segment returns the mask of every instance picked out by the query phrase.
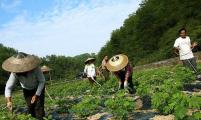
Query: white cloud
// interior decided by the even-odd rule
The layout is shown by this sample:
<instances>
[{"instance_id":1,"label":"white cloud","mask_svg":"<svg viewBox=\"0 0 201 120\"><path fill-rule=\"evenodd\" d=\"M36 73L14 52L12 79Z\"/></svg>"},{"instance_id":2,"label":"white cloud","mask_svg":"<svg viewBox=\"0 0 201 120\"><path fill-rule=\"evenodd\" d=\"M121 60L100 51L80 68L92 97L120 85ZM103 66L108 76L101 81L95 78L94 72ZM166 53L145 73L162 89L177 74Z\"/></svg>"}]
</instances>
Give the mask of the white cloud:
<instances>
[{"instance_id":1,"label":"white cloud","mask_svg":"<svg viewBox=\"0 0 201 120\"><path fill-rule=\"evenodd\" d=\"M20 5L21 1L22 0L0 0L0 9L4 10L5 11L9 12L13 11L16 7Z\"/></svg>"},{"instance_id":2,"label":"white cloud","mask_svg":"<svg viewBox=\"0 0 201 120\"><path fill-rule=\"evenodd\" d=\"M119 0L119 2L111 2L101 3L101 0L91 0L90 4L82 3L72 9L65 7L65 4L69 4L60 1L51 12L41 13L38 17L36 21L32 21L28 20L28 14L23 14L18 16L11 22L4 25L0 30L0 42L8 46L13 47L21 51L42 56L53 54L62 55L73 56L78 54L85 53L98 52L110 37L110 33L115 29L120 27L123 23L124 19L130 14L136 10L140 1L130 0Z\"/></svg>"}]
</instances>

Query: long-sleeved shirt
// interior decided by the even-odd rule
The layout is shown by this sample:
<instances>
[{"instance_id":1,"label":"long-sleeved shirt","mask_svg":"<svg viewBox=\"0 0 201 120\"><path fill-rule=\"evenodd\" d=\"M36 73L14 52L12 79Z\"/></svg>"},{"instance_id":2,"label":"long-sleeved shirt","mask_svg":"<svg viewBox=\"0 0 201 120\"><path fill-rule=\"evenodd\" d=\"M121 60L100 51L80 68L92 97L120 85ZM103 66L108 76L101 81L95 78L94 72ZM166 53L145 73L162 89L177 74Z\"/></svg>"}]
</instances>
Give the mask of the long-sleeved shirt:
<instances>
[{"instance_id":1,"label":"long-sleeved shirt","mask_svg":"<svg viewBox=\"0 0 201 120\"><path fill-rule=\"evenodd\" d=\"M89 64L85 65L84 71L87 75L87 77L95 77L96 75L95 65L93 64L87 65Z\"/></svg>"},{"instance_id":2,"label":"long-sleeved shirt","mask_svg":"<svg viewBox=\"0 0 201 120\"><path fill-rule=\"evenodd\" d=\"M126 72L126 76L125 77L127 78L131 76L132 76L133 72L133 68L131 64L129 62L128 64L125 68Z\"/></svg>"},{"instance_id":3,"label":"long-sleeved shirt","mask_svg":"<svg viewBox=\"0 0 201 120\"><path fill-rule=\"evenodd\" d=\"M38 66L37 68L29 72L24 76L22 75L18 75L15 73L11 73L9 78L6 84L5 91L5 97L11 97L12 90L14 87L17 81L19 81L21 85L22 88L30 90L37 89L35 94L39 96L40 96L41 93L44 87L45 83L45 78L40 68Z\"/></svg>"}]
</instances>

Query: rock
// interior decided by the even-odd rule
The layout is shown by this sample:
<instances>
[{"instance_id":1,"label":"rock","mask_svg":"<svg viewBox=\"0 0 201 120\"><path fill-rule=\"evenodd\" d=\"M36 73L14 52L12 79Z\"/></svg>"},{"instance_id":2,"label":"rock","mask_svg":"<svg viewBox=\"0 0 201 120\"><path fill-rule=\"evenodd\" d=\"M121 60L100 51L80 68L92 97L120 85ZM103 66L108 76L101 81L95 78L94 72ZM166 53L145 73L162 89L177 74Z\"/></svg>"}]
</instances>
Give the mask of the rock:
<instances>
[{"instance_id":1,"label":"rock","mask_svg":"<svg viewBox=\"0 0 201 120\"><path fill-rule=\"evenodd\" d=\"M175 120L175 119L174 115L169 115L165 116L161 115L156 115L156 116L150 119L151 120Z\"/></svg>"},{"instance_id":2,"label":"rock","mask_svg":"<svg viewBox=\"0 0 201 120\"><path fill-rule=\"evenodd\" d=\"M87 120L111 120L112 119L112 115L106 112L102 113L98 113L92 116L87 117Z\"/></svg>"},{"instance_id":3,"label":"rock","mask_svg":"<svg viewBox=\"0 0 201 120\"><path fill-rule=\"evenodd\" d=\"M150 120L148 119L152 118L157 114L159 113L157 111L153 109L148 109L150 110L136 110L132 113L129 114L129 120Z\"/></svg>"},{"instance_id":4,"label":"rock","mask_svg":"<svg viewBox=\"0 0 201 120\"><path fill-rule=\"evenodd\" d=\"M143 103L142 99L138 98L139 99L135 99L135 110L138 110L143 108Z\"/></svg>"}]
</instances>

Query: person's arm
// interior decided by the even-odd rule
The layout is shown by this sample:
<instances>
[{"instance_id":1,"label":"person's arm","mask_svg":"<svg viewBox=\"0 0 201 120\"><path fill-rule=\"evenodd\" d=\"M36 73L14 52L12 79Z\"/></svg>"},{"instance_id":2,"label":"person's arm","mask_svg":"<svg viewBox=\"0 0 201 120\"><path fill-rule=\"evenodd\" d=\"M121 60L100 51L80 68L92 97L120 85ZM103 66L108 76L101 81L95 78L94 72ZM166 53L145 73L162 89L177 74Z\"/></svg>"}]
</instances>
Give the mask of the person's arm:
<instances>
[{"instance_id":1,"label":"person's arm","mask_svg":"<svg viewBox=\"0 0 201 120\"><path fill-rule=\"evenodd\" d=\"M111 73L119 80L120 80L120 78L116 72Z\"/></svg>"},{"instance_id":2,"label":"person's arm","mask_svg":"<svg viewBox=\"0 0 201 120\"><path fill-rule=\"evenodd\" d=\"M87 66L85 64L84 73L87 73Z\"/></svg>"},{"instance_id":3,"label":"person's arm","mask_svg":"<svg viewBox=\"0 0 201 120\"><path fill-rule=\"evenodd\" d=\"M197 42L193 42L191 45L191 49L193 49L198 45Z\"/></svg>"},{"instance_id":4,"label":"person's arm","mask_svg":"<svg viewBox=\"0 0 201 120\"><path fill-rule=\"evenodd\" d=\"M38 82L39 82L37 90L35 94L39 96L40 96L41 93L44 88L45 84L45 78L40 68L37 68L37 74Z\"/></svg>"},{"instance_id":5,"label":"person's arm","mask_svg":"<svg viewBox=\"0 0 201 120\"><path fill-rule=\"evenodd\" d=\"M132 67L130 63L128 63L128 66L127 64L125 71L126 69L125 81L128 81L128 79L131 75L132 73Z\"/></svg>"},{"instance_id":6,"label":"person's arm","mask_svg":"<svg viewBox=\"0 0 201 120\"><path fill-rule=\"evenodd\" d=\"M96 69L94 64L93 63L91 67L93 68L91 68L92 76L91 77L97 76L96 75Z\"/></svg>"},{"instance_id":7,"label":"person's arm","mask_svg":"<svg viewBox=\"0 0 201 120\"><path fill-rule=\"evenodd\" d=\"M37 68L36 71L36 75L38 82L39 83L35 94L32 98L31 102L32 104L36 102L37 101L39 96L40 96L42 91L43 91L45 84L45 78L40 68Z\"/></svg>"},{"instance_id":8,"label":"person's arm","mask_svg":"<svg viewBox=\"0 0 201 120\"><path fill-rule=\"evenodd\" d=\"M7 104L7 107L10 109L8 110L12 110L12 96L11 98L12 91L16 83L17 79L15 74L13 73L11 73L9 78L6 84L5 91L5 96Z\"/></svg>"},{"instance_id":9,"label":"person's arm","mask_svg":"<svg viewBox=\"0 0 201 120\"><path fill-rule=\"evenodd\" d=\"M174 53L177 55L179 55L179 50L181 50L177 47L172 48L174 49Z\"/></svg>"},{"instance_id":10,"label":"person's arm","mask_svg":"<svg viewBox=\"0 0 201 120\"><path fill-rule=\"evenodd\" d=\"M174 48L174 53L177 55L179 55L179 50L180 50L179 46L178 39L177 39L174 44L173 47L174 47L173 50Z\"/></svg>"},{"instance_id":11,"label":"person's arm","mask_svg":"<svg viewBox=\"0 0 201 120\"><path fill-rule=\"evenodd\" d=\"M118 90L121 88L121 80L118 74L114 72L113 74L115 75L118 81L119 85Z\"/></svg>"},{"instance_id":12,"label":"person's arm","mask_svg":"<svg viewBox=\"0 0 201 120\"><path fill-rule=\"evenodd\" d=\"M191 50L195 48L198 44L197 42L191 42L191 40L189 36L187 36L189 47L190 45Z\"/></svg>"}]
</instances>

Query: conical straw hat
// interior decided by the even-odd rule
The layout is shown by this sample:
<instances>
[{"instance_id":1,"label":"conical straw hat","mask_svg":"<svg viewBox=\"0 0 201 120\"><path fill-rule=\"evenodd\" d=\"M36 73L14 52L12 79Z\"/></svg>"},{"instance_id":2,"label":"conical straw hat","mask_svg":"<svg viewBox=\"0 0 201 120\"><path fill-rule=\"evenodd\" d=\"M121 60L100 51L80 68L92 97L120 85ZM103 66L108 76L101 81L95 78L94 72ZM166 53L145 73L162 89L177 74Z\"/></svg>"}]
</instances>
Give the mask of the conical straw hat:
<instances>
[{"instance_id":1,"label":"conical straw hat","mask_svg":"<svg viewBox=\"0 0 201 120\"><path fill-rule=\"evenodd\" d=\"M48 72L52 70L52 69L45 65L41 67L42 72Z\"/></svg>"},{"instance_id":2,"label":"conical straw hat","mask_svg":"<svg viewBox=\"0 0 201 120\"><path fill-rule=\"evenodd\" d=\"M9 72L20 73L21 73L25 72L30 71L39 66L40 62L41 62L39 58L33 55L31 55L23 53L19 53L16 55L12 56L3 62L2 67L5 70Z\"/></svg>"},{"instance_id":3,"label":"conical straw hat","mask_svg":"<svg viewBox=\"0 0 201 120\"><path fill-rule=\"evenodd\" d=\"M123 54L118 54L120 55L116 55L111 58L110 59L107 63L106 66L109 71L114 72L118 71L124 68L125 68L128 63L128 57L127 56Z\"/></svg>"},{"instance_id":4,"label":"conical straw hat","mask_svg":"<svg viewBox=\"0 0 201 120\"><path fill-rule=\"evenodd\" d=\"M95 58L88 58L85 62L85 64L89 62L90 61L95 61Z\"/></svg>"}]
</instances>

